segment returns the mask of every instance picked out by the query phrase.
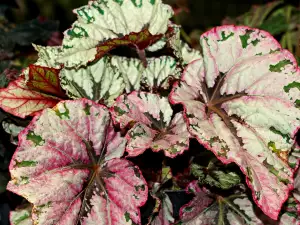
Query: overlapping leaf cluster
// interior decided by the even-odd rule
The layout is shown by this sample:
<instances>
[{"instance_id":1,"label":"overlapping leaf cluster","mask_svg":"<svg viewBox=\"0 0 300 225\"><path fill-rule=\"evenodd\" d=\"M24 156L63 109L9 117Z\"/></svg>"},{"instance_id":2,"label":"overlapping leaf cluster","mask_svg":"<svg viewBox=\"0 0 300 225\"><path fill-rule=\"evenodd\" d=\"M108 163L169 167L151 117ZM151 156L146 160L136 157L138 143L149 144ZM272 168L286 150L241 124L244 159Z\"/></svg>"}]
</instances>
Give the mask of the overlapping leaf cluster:
<instances>
[{"instance_id":1,"label":"overlapping leaf cluster","mask_svg":"<svg viewBox=\"0 0 300 225\"><path fill-rule=\"evenodd\" d=\"M36 63L23 70L22 75L0 91L0 105L2 109L18 117L35 116L25 129L6 124L6 129L12 133L19 133L18 147L10 163L11 180L7 189L24 197L32 204L32 215L28 216L29 209L19 209L11 215L12 224L28 223L47 224L141 224L140 207L147 202L148 192L155 203L147 224L264 224L265 217L269 221L276 220L281 224L298 223L299 201L289 193L294 187L294 174L298 166L299 147L296 141L297 132L300 126L300 70L293 55L286 50L267 32L249 27L237 26L216 27L200 36L202 53L193 50L180 40L180 27L170 21L173 10L159 0L95 0L82 7L74 10L78 18L65 33L62 46L52 47L34 46L40 56ZM178 179L165 164L168 157L170 161L189 150L191 137L195 139L208 150L214 153L215 158L204 164L193 162L188 170L190 183L186 188L187 192L195 196L192 201L181 208L180 217L176 218L171 201L166 191L167 183L174 189L178 188ZM165 154L162 170L155 180L144 180L142 171L129 160L143 154L148 149ZM236 164L240 169L233 171L230 163ZM184 106L182 111L178 105Z\"/></svg>"},{"instance_id":2,"label":"overlapping leaf cluster","mask_svg":"<svg viewBox=\"0 0 300 225\"><path fill-rule=\"evenodd\" d=\"M12 11L17 7L16 1L1 1L0 4L0 88L4 88L8 86L11 81L17 79L22 69L35 61L38 55L32 50L32 42L37 42L41 44L49 43L48 41L57 30L59 25L56 21L46 20L39 17L30 21L22 22L19 20L14 20L11 15ZM0 163L0 188L1 200L0 208L4 207L5 197L8 196L6 190L6 186L10 178L8 168L9 163L13 153L14 147L11 143L16 144L18 143L17 136L18 132L29 122L29 119L20 119L7 113L1 109L0 112ZM5 216L1 213L0 223L5 223ZM11 198L9 202L13 202Z\"/></svg>"}]
</instances>

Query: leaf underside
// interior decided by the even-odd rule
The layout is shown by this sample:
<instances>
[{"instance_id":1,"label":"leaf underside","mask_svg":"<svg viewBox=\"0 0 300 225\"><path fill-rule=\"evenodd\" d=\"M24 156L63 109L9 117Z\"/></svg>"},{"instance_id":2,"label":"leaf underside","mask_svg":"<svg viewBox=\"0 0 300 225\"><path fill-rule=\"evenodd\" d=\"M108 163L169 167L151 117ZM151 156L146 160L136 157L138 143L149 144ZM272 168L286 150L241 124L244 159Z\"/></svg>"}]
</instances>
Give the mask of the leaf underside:
<instances>
[{"instance_id":1,"label":"leaf underside","mask_svg":"<svg viewBox=\"0 0 300 225\"><path fill-rule=\"evenodd\" d=\"M33 90L27 86L25 81L24 76L20 76L16 81L11 82L7 88L0 89L0 107L7 112L16 116L23 118L27 116L32 115L46 108L52 107L58 103L61 99L57 97L51 95L45 94L37 90Z\"/></svg>"},{"instance_id":2,"label":"leaf underside","mask_svg":"<svg viewBox=\"0 0 300 225\"><path fill-rule=\"evenodd\" d=\"M35 65L30 65L29 68L29 76L28 80L26 84L30 89L34 90L47 94L59 97L64 98L66 97L64 93L61 88L60 84L59 75L60 71L59 69L51 68Z\"/></svg>"}]
</instances>

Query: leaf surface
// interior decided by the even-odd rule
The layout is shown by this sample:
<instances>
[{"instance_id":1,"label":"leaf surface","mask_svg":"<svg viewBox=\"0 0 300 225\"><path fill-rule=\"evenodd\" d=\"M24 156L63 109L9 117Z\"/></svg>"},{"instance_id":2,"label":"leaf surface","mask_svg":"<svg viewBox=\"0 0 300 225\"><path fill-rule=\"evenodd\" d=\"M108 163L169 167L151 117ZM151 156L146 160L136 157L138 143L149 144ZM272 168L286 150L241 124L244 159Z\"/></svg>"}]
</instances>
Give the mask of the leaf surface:
<instances>
[{"instance_id":1,"label":"leaf surface","mask_svg":"<svg viewBox=\"0 0 300 225\"><path fill-rule=\"evenodd\" d=\"M53 95L55 96L64 98L66 96L65 95L60 85L59 74L60 70L58 69L40 66L34 65L30 65L29 68L29 76L28 80L26 84L30 89L38 91L42 93Z\"/></svg>"},{"instance_id":2,"label":"leaf surface","mask_svg":"<svg viewBox=\"0 0 300 225\"><path fill-rule=\"evenodd\" d=\"M155 201L155 205L153 210L149 218L149 220L148 225L168 225L173 224L175 220L173 216L173 205L168 195L164 190L164 184L168 182L173 176L170 167L163 167L161 171L160 177L160 181L158 182L153 183L152 189L150 193L150 194L153 198Z\"/></svg>"},{"instance_id":3,"label":"leaf surface","mask_svg":"<svg viewBox=\"0 0 300 225\"><path fill-rule=\"evenodd\" d=\"M31 215L32 207L33 206L29 205L28 206L24 208L25 207L20 208L10 212L10 221L11 225L33 225L33 220L32 222Z\"/></svg>"},{"instance_id":4,"label":"leaf surface","mask_svg":"<svg viewBox=\"0 0 300 225\"><path fill-rule=\"evenodd\" d=\"M65 31L65 37L63 41L63 52L60 56L59 61L67 67L77 67L81 65L85 65L89 62L101 57L109 51L118 46L125 45L134 47L141 50L153 44L161 38L163 34L167 31L169 19L172 16L173 12L170 6L163 4L161 0L121 0L123 1L111 0L106 1L100 0L91 1L86 5L74 10L78 18L69 30Z\"/></svg>"},{"instance_id":5,"label":"leaf surface","mask_svg":"<svg viewBox=\"0 0 300 225\"><path fill-rule=\"evenodd\" d=\"M123 79L121 72L111 65L109 57L104 57L96 62L84 68L74 69L63 68L61 71L60 76L62 88L66 90L69 96L73 98L85 98L90 99L96 102L103 102L107 104L111 104L114 100L116 98L123 93L125 85Z\"/></svg>"},{"instance_id":6,"label":"leaf surface","mask_svg":"<svg viewBox=\"0 0 300 225\"><path fill-rule=\"evenodd\" d=\"M174 223L173 210L173 206L171 201L169 197L166 193L162 192L160 198L155 197L156 205L156 206L154 210L154 213L157 213L157 216L154 217L150 224L153 225L169 225L173 223Z\"/></svg>"},{"instance_id":7,"label":"leaf surface","mask_svg":"<svg viewBox=\"0 0 300 225\"><path fill-rule=\"evenodd\" d=\"M281 216L279 221L279 225L289 225L291 224L296 225L300 225L300 204L298 200L293 197L289 197L283 210L283 214Z\"/></svg>"},{"instance_id":8,"label":"leaf surface","mask_svg":"<svg viewBox=\"0 0 300 225\"><path fill-rule=\"evenodd\" d=\"M5 132L11 135L11 143L15 145L19 144L18 143L18 135L24 128L23 126L19 126L13 123L7 122L8 121L3 121L2 124L2 126Z\"/></svg>"},{"instance_id":9,"label":"leaf surface","mask_svg":"<svg viewBox=\"0 0 300 225\"><path fill-rule=\"evenodd\" d=\"M200 51L190 48L187 43L185 43L181 40L180 36L180 32L181 26L175 24L171 24L170 27L170 36L167 41L169 45L173 51L176 56L181 60L183 65L189 64L191 62L197 59L201 59L202 57Z\"/></svg>"},{"instance_id":10,"label":"leaf surface","mask_svg":"<svg viewBox=\"0 0 300 225\"><path fill-rule=\"evenodd\" d=\"M165 90L170 88L170 83L174 80L180 77L180 71L178 63L174 57L164 56L157 58L147 58L147 66L148 67L144 68L141 60L132 58L119 57L113 56L111 60L112 65L114 65L121 72L124 79L126 92L137 91L141 90L154 92L160 90Z\"/></svg>"},{"instance_id":11,"label":"leaf surface","mask_svg":"<svg viewBox=\"0 0 300 225\"><path fill-rule=\"evenodd\" d=\"M53 46L55 47L49 46L43 46L32 44L34 48L38 53L38 58L36 62L35 61L34 66L38 66L52 68L59 69L61 68L61 64L57 62L57 60L58 56L61 51L61 47L59 46ZM26 82L29 78L29 66L22 71L23 72L21 73L25 75Z\"/></svg>"},{"instance_id":12,"label":"leaf surface","mask_svg":"<svg viewBox=\"0 0 300 225\"><path fill-rule=\"evenodd\" d=\"M42 46L33 44L34 49L38 52L38 59L35 65L40 66L58 69L62 68L61 67L60 63L57 62L57 59L62 50L60 46Z\"/></svg>"},{"instance_id":13,"label":"leaf surface","mask_svg":"<svg viewBox=\"0 0 300 225\"><path fill-rule=\"evenodd\" d=\"M191 134L195 135L199 142L212 151L225 164L233 162L239 165L242 171L247 177L247 182L252 191L254 200L266 215L276 220L282 205L287 198L293 183L293 170L288 164L288 156L294 144L295 134L300 124L300 113L297 107L300 99L300 94L298 86L300 82L300 72L294 58L288 51L281 49L277 41L267 33L263 31L246 27L232 26L222 26L213 29L202 35L200 40L203 50L203 60L194 61L186 68L181 81L175 85L170 97L172 103L180 103L184 105L186 116Z\"/></svg>"},{"instance_id":14,"label":"leaf surface","mask_svg":"<svg viewBox=\"0 0 300 225\"><path fill-rule=\"evenodd\" d=\"M263 225L262 221L256 216L253 207L252 203L245 194L235 194L228 197L216 196L212 195L208 190L200 188L197 183L197 181L192 181L186 189L187 193L196 195L188 204L183 206L180 210L180 216L181 224L188 225L217 225L221 224L228 225L240 225L244 224L251 225Z\"/></svg>"},{"instance_id":15,"label":"leaf surface","mask_svg":"<svg viewBox=\"0 0 300 225\"><path fill-rule=\"evenodd\" d=\"M140 216L139 207L146 203L148 187L139 169L130 162L124 159L120 159L125 150L126 140L114 131L110 119L109 111L105 107L85 99L73 101L62 101L53 108L44 110L40 115L35 117L31 123L19 136L19 145L13 157L9 168L12 178L8 185L7 189L25 198L34 205L32 217L35 224L49 225L54 224L60 225L81 223L82 224L110 224L114 225L131 223L132 224L140 224Z\"/></svg>"},{"instance_id":16,"label":"leaf surface","mask_svg":"<svg viewBox=\"0 0 300 225\"><path fill-rule=\"evenodd\" d=\"M120 96L110 110L114 119L114 122L120 124L121 128L124 128L129 125L135 124L128 132L126 136L128 140L128 143L126 149L130 156L136 156L142 154L147 148L151 148L154 151L164 150L165 155L172 158L179 154L181 154L188 148L189 142L189 134L181 113L177 113L172 119L173 112L167 98L154 94L143 92L132 92L131 94Z\"/></svg>"},{"instance_id":17,"label":"leaf surface","mask_svg":"<svg viewBox=\"0 0 300 225\"><path fill-rule=\"evenodd\" d=\"M216 165L211 161L212 162L209 162L208 166L202 166L195 163L191 164L191 171L194 176L198 178L198 182L201 184L207 184L211 186L211 187L215 187L227 190L241 183L241 179L239 175L235 172L229 170L224 167L220 167Z\"/></svg>"},{"instance_id":18,"label":"leaf surface","mask_svg":"<svg viewBox=\"0 0 300 225\"><path fill-rule=\"evenodd\" d=\"M43 109L55 106L61 99L57 97L45 94L38 91L33 90L28 87L25 82L24 76L20 76L17 80L11 82L7 88L0 89L0 107L7 112L14 115L19 117L24 118L29 115L33 115Z\"/></svg>"}]
</instances>

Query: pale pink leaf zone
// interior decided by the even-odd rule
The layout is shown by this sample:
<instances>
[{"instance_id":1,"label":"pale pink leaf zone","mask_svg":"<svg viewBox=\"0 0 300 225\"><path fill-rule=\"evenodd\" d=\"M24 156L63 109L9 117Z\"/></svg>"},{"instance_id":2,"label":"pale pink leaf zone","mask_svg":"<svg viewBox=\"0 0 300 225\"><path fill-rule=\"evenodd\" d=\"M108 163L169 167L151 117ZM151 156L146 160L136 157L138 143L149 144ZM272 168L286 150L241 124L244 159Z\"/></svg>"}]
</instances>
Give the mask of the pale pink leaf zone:
<instances>
[{"instance_id":1,"label":"pale pink leaf zone","mask_svg":"<svg viewBox=\"0 0 300 225\"><path fill-rule=\"evenodd\" d=\"M223 163L236 162L247 177L247 182L253 193L253 198L262 210L273 219L277 219L281 207L287 198L293 182L293 169L289 167L287 161L288 155L294 143L295 134L300 124L300 114L299 109L295 107L300 97L298 86L300 82L300 71L291 53L282 49L275 39L266 32L246 27L225 26L215 28L202 35L200 41L203 48L203 58L195 61L188 65L183 74L181 82L175 84L169 99L174 104L183 103L189 131L207 148L214 152Z\"/></svg>"},{"instance_id":2,"label":"pale pink leaf zone","mask_svg":"<svg viewBox=\"0 0 300 225\"><path fill-rule=\"evenodd\" d=\"M172 158L179 154L181 154L188 148L190 135L189 135L182 113L177 113L172 119L173 110L172 110L167 98L154 94L143 92L132 92L131 94L120 96L110 110L112 114L115 123L120 125L121 129L127 126L133 126L128 132L126 136L128 143L126 147L126 150L130 156L136 156L142 154L146 149L150 148L154 151L164 150L165 155Z\"/></svg>"},{"instance_id":3,"label":"pale pink leaf zone","mask_svg":"<svg viewBox=\"0 0 300 225\"><path fill-rule=\"evenodd\" d=\"M82 99L81 100L61 102L52 109L45 109L40 116L36 116L31 123L19 136L19 145L13 157L9 168L12 178L8 185L8 189L24 197L34 205L32 218L36 224L70 224L74 224L80 221L84 224L125 224L127 220L132 220L135 224L140 224L140 216L139 209L147 200L148 187L139 169L130 162L124 159L119 159L123 154L125 150L126 139L122 138L119 133L114 132L111 122L109 112L105 107L88 100ZM100 207L98 203L105 204Z\"/></svg>"}]
</instances>

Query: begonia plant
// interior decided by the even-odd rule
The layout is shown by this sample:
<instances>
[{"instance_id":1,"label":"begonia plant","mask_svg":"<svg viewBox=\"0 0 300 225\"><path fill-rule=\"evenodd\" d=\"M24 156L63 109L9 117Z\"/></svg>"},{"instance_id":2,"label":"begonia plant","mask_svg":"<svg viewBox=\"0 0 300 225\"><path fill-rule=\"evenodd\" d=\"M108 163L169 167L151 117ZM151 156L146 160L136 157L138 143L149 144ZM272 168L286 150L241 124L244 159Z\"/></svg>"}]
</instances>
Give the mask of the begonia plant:
<instances>
[{"instance_id":1,"label":"begonia plant","mask_svg":"<svg viewBox=\"0 0 300 225\"><path fill-rule=\"evenodd\" d=\"M172 224L202 225L237 224L257 225L266 224L278 224L283 225L300 224L299 172L294 180L298 169L300 148L297 142L297 135L300 124L300 70L293 55L285 49L266 31L248 27L230 25L215 27L200 36L202 52L192 49L180 39L180 27L170 20L173 14L172 8L158 0L93 0L74 11L78 18L65 33L62 45L54 47L33 45L40 56L35 63L24 69L21 75L0 91L0 107L14 116L32 120L26 127L6 122L2 124L14 143L18 134L18 146L10 162L9 169L11 177L6 189L26 199L28 203L12 212L10 218L12 225L31 224L45 225L108 224L114 225L137 224L167 225ZM189 201L179 206L173 203L169 192L187 193ZM187 163L182 162L183 172L176 167L186 156L190 156ZM139 159L146 155L150 155L148 165ZM159 165L156 172L146 167L151 164Z\"/></svg>"}]
</instances>

